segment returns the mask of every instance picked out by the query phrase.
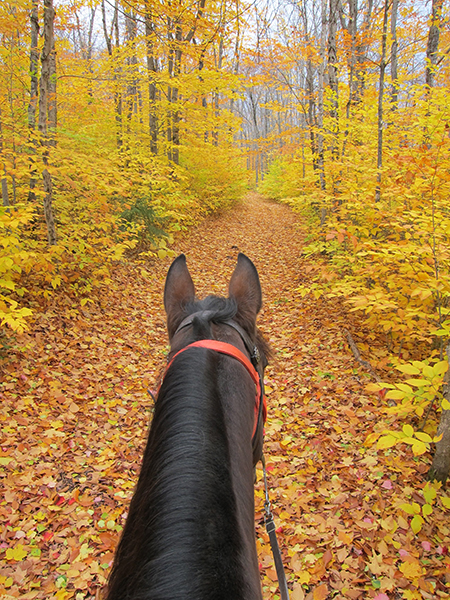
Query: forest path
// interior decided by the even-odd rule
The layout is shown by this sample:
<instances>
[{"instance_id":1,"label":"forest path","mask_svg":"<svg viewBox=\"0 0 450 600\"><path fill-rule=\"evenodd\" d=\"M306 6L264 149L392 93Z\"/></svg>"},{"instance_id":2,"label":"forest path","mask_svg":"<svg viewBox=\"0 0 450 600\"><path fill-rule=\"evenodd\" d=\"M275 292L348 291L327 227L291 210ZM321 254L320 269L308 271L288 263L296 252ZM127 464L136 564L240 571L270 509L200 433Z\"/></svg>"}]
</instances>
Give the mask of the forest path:
<instances>
[{"instance_id":1,"label":"forest path","mask_svg":"<svg viewBox=\"0 0 450 600\"><path fill-rule=\"evenodd\" d=\"M225 294L238 252L245 252L257 266L263 290L263 308L257 322L273 349L274 359L265 374L268 409L265 451L268 463L270 494L293 600L323 600L327 598L374 598L380 589L380 600L399 597L397 588L419 587L433 599L431 582L442 589L442 557L428 550L426 568L418 557L426 551L394 506L405 500L401 493L418 474L420 467L407 451L383 454L363 444L379 420L378 397L363 392L369 377L359 369L344 340L341 329L349 323L338 304L301 296L296 290L318 266L302 258L303 235L291 210L250 193L241 206L219 217L208 219L176 240L173 250L185 253L199 297L209 293ZM164 281L171 258L143 264L127 263L118 267L111 284L82 308L63 294L56 295L44 314L37 314L31 330L19 340L23 350L12 352L0 376L0 417L2 424L0 468L5 489L0 516L5 523L0 546L0 595L6 598L76 600L97 598L106 577L140 466L152 402L146 388L154 388L165 363L167 344L163 298ZM264 599L275 598L277 586L272 557L262 522L263 493L260 472L256 489L257 535ZM398 568L399 547L404 553Z\"/></svg>"}]
</instances>

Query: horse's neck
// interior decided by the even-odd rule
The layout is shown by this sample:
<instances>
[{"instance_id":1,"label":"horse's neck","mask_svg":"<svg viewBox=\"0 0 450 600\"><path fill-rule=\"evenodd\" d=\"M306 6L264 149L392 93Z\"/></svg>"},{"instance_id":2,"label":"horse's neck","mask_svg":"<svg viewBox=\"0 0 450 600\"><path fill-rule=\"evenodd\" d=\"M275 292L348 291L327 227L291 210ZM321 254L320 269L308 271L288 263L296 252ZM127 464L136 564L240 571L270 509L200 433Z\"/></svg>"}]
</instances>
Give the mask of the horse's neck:
<instances>
[{"instance_id":1,"label":"horse's neck","mask_svg":"<svg viewBox=\"0 0 450 600\"><path fill-rule=\"evenodd\" d=\"M131 597L167 599L256 600L261 598L254 532L251 444L242 442L249 439L249 417L228 409L237 401L243 406L248 406L248 398L233 399L226 395L228 406L223 406L219 398L226 396L223 383L217 388L217 379L197 372L191 374L197 385L188 377L182 388L168 385L158 401L138 484L131 506L112 576L109 600ZM198 386L199 376L204 385Z\"/></svg>"}]
</instances>

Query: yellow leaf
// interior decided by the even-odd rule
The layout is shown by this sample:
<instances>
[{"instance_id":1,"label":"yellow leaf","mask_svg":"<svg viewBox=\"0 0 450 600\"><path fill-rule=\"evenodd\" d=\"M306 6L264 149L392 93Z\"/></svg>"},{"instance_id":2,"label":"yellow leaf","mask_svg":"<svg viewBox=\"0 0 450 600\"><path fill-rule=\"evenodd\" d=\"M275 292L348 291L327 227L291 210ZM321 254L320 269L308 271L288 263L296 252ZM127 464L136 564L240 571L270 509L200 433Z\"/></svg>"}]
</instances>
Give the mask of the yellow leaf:
<instances>
[{"instance_id":1,"label":"yellow leaf","mask_svg":"<svg viewBox=\"0 0 450 600\"><path fill-rule=\"evenodd\" d=\"M378 450L387 449L393 446L398 442L398 438L396 438L393 436L389 434L390 435L383 436L378 440L377 444L377 448Z\"/></svg>"},{"instance_id":2,"label":"yellow leaf","mask_svg":"<svg viewBox=\"0 0 450 600\"><path fill-rule=\"evenodd\" d=\"M310 573L307 571L302 571L297 574L298 580L301 584L305 584L307 585L310 583L311 577Z\"/></svg>"},{"instance_id":3,"label":"yellow leaf","mask_svg":"<svg viewBox=\"0 0 450 600\"><path fill-rule=\"evenodd\" d=\"M400 400L404 398L405 396L405 392L398 390L389 390L386 395L386 398L389 399Z\"/></svg>"},{"instance_id":4,"label":"yellow leaf","mask_svg":"<svg viewBox=\"0 0 450 600\"><path fill-rule=\"evenodd\" d=\"M407 424L403 426L402 430L404 434L408 437L412 437L414 434L414 430L411 425Z\"/></svg>"},{"instance_id":5,"label":"yellow leaf","mask_svg":"<svg viewBox=\"0 0 450 600\"><path fill-rule=\"evenodd\" d=\"M157 253L159 258L162 259L164 259L167 255L167 251L163 249L159 249Z\"/></svg>"},{"instance_id":6,"label":"yellow leaf","mask_svg":"<svg viewBox=\"0 0 450 600\"><path fill-rule=\"evenodd\" d=\"M406 374L411 375L415 375L420 374L420 370L418 368L411 364L404 364L396 367L397 369L398 370Z\"/></svg>"},{"instance_id":7,"label":"yellow leaf","mask_svg":"<svg viewBox=\"0 0 450 600\"><path fill-rule=\"evenodd\" d=\"M433 366L433 370L435 374L440 375L445 374L448 369L448 362L446 361L439 361Z\"/></svg>"},{"instance_id":8,"label":"yellow leaf","mask_svg":"<svg viewBox=\"0 0 450 600\"><path fill-rule=\"evenodd\" d=\"M378 433L372 433L368 435L364 443L365 447L369 447L379 438L380 434Z\"/></svg>"},{"instance_id":9,"label":"yellow leaf","mask_svg":"<svg viewBox=\"0 0 450 600\"><path fill-rule=\"evenodd\" d=\"M24 548L22 544L18 544L16 547L12 548L8 548L6 551L6 559L9 560L14 560L18 562L20 562L27 556L27 552Z\"/></svg>"},{"instance_id":10,"label":"yellow leaf","mask_svg":"<svg viewBox=\"0 0 450 600\"><path fill-rule=\"evenodd\" d=\"M408 561L400 565L399 569L407 579L411 580L417 578L421 577L424 571L420 564L415 561Z\"/></svg>"},{"instance_id":11,"label":"yellow leaf","mask_svg":"<svg viewBox=\"0 0 450 600\"><path fill-rule=\"evenodd\" d=\"M413 505L405 503L399 506L399 508L406 512L407 514L414 515L416 514L420 511L420 507L418 512L417 507L420 506L413 502Z\"/></svg>"},{"instance_id":12,"label":"yellow leaf","mask_svg":"<svg viewBox=\"0 0 450 600\"><path fill-rule=\"evenodd\" d=\"M411 528L415 534L419 533L422 527L423 522L424 522L422 517L418 515L417 515L415 516L414 516L411 522Z\"/></svg>"},{"instance_id":13,"label":"yellow leaf","mask_svg":"<svg viewBox=\"0 0 450 600\"><path fill-rule=\"evenodd\" d=\"M414 442L411 446L414 455L417 456L424 454L428 449L428 446L424 443L418 440L414 440Z\"/></svg>"},{"instance_id":14,"label":"yellow leaf","mask_svg":"<svg viewBox=\"0 0 450 600\"><path fill-rule=\"evenodd\" d=\"M442 405L442 410L450 410L450 402L445 398L443 398L442 400L441 407Z\"/></svg>"},{"instance_id":15,"label":"yellow leaf","mask_svg":"<svg viewBox=\"0 0 450 600\"><path fill-rule=\"evenodd\" d=\"M426 386L424 387L430 386L430 381L426 379L408 379L407 382L408 383L416 387L420 388Z\"/></svg>"},{"instance_id":16,"label":"yellow leaf","mask_svg":"<svg viewBox=\"0 0 450 600\"><path fill-rule=\"evenodd\" d=\"M420 440L425 443L432 443L432 438L427 434L423 432L415 432L415 436Z\"/></svg>"}]
</instances>

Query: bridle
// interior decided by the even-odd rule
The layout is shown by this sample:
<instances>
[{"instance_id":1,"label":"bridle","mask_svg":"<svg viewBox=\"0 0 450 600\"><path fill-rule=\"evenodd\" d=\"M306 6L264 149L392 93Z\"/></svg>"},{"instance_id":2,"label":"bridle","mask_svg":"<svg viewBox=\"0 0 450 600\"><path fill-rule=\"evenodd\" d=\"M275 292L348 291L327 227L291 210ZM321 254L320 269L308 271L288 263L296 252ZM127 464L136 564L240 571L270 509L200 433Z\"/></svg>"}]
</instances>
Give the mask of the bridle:
<instances>
[{"instance_id":1,"label":"bridle","mask_svg":"<svg viewBox=\"0 0 450 600\"><path fill-rule=\"evenodd\" d=\"M219 325L227 325L233 328L240 336L249 355L249 358L235 346L229 343L213 339L203 339L189 344L174 354L169 361L165 370L166 373L177 356L189 349L194 348L203 348L212 350L231 357L235 359L242 364L250 375L256 387L254 414L254 422L252 434L252 447L254 454L259 444L259 433L266 420L267 414L267 406L264 394L264 384L261 366L261 356L259 350L242 327L234 321L230 319L224 321L220 321ZM183 329L191 325L196 317L202 316L207 319L215 314L214 311L203 310L193 313L184 319L175 331L174 336Z\"/></svg>"},{"instance_id":2,"label":"bridle","mask_svg":"<svg viewBox=\"0 0 450 600\"><path fill-rule=\"evenodd\" d=\"M235 329L240 336L249 355L248 357L232 344L213 339L204 339L189 344L174 354L168 362L160 387L168 370L177 356L191 348L206 348L230 356L242 364L250 375L256 387L255 407L254 412L255 416L252 437L252 446L254 465L261 459L263 466L265 497L264 507L265 511L264 518L270 541L280 588L281 600L289 600L289 592L280 551L276 535L276 530L271 509L268 492L265 463L259 436L266 420L267 414L267 408L264 390L263 371L260 352L243 328L230 318L224 321L217 321L221 325L227 325ZM191 325L196 317L202 316L206 318L211 317L211 322L213 322L214 311L203 310L193 313L184 319L175 331L174 336L183 329Z\"/></svg>"}]
</instances>

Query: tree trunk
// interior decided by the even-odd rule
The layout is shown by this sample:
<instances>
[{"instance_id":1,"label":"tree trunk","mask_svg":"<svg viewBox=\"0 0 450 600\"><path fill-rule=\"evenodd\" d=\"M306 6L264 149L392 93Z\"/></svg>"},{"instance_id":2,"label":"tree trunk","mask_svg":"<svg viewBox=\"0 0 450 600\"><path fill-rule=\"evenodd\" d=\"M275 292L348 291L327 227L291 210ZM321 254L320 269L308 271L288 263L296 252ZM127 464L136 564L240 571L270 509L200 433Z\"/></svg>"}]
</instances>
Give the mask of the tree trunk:
<instances>
[{"instance_id":1,"label":"tree trunk","mask_svg":"<svg viewBox=\"0 0 450 600\"><path fill-rule=\"evenodd\" d=\"M328 69L329 85L332 93L330 114L331 120L331 130L333 142L332 141L331 150L333 158L337 158L338 148L339 120L338 107L338 88L337 65L336 37L337 29L337 23L339 0L329 0L329 22L328 45Z\"/></svg>"},{"instance_id":2,"label":"tree trunk","mask_svg":"<svg viewBox=\"0 0 450 600\"><path fill-rule=\"evenodd\" d=\"M151 7L151 3L147 0L146 6L145 23L147 58L148 86L149 96L149 124L150 146L150 150L152 154L157 154L158 130L158 125L156 107L156 82L157 62L154 53L154 43L155 31Z\"/></svg>"},{"instance_id":3,"label":"tree trunk","mask_svg":"<svg viewBox=\"0 0 450 600\"><path fill-rule=\"evenodd\" d=\"M174 104L174 108L172 112L172 160L177 166L179 163L180 125L179 127L180 119L180 112L178 108L179 95L178 80L176 84L172 89L172 103ZM177 24L175 36L176 42L176 46L174 54L174 76L177 81L181 73L181 67L182 51L181 44L183 40L181 24Z\"/></svg>"},{"instance_id":4,"label":"tree trunk","mask_svg":"<svg viewBox=\"0 0 450 600\"><path fill-rule=\"evenodd\" d=\"M324 91L325 55L325 50L327 23L327 17L326 0L321 0L321 26L320 49L320 58L318 74L318 126L317 141L318 163L320 187L323 192L326 188L324 158L324 137L323 133L324 123Z\"/></svg>"},{"instance_id":5,"label":"tree trunk","mask_svg":"<svg viewBox=\"0 0 450 600\"><path fill-rule=\"evenodd\" d=\"M196 7L196 14L191 28L185 37L183 37L182 28L182 21L180 16L176 17L175 20L168 19L168 43L169 47L168 70L169 78L177 79L181 73L181 62L183 50L183 44L191 42L195 34L198 23L202 17L206 0L197 0ZM168 159L179 165L180 124L180 112L178 108L179 94L178 81L176 81L174 86L169 84L168 89L168 121L167 130L168 152ZM175 30L175 39L172 35Z\"/></svg>"},{"instance_id":6,"label":"tree trunk","mask_svg":"<svg viewBox=\"0 0 450 600\"><path fill-rule=\"evenodd\" d=\"M355 73L357 80L355 98L354 96L355 103L359 103L365 88L365 79L367 56L367 50L368 46L367 39L368 33L370 26L371 17L373 5L373 0L368 0L367 4L367 8L362 25L360 29L359 38L359 42L356 49L356 66Z\"/></svg>"},{"instance_id":7,"label":"tree trunk","mask_svg":"<svg viewBox=\"0 0 450 600\"><path fill-rule=\"evenodd\" d=\"M30 130L34 130L36 123L36 112L38 97L38 67L39 61L38 40L39 34L38 11L38 0L32 0L32 9L30 19L31 36L30 51L30 98L28 108L28 125Z\"/></svg>"},{"instance_id":8,"label":"tree trunk","mask_svg":"<svg viewBox=\"0 0 450 600\"><path fill-rule=\"evenodd\" d=\"M391 98L392 108L396 111L398 100L398 91L399 87L398 78L398 62L397 53L398 49L397 34L397 26L398 0L392 0L391 25L391 37L392 41L391 46L391 80L392 84L391 91Z\"/></svg>"},{"instance_id":9,"label":"tree trunk","mask_svg":"<svg viewBox=\"0 0 450 600\"><path fill-rule=\"evenodd\" d=\"M132 11L125 13L126 37L125 41L130 48L129 55L126 60L128 68L127 71L127 80L128 82L126 90L126 125L127 137L129 137L131 132L131 126L133 114L137 114L137 86L136 73L138 60L137 60L135 44L137 29L136 19Z\"/></svg>"},{"instance_id":10,"label":"tree trunk","mask_svg":"<svg viewBox=\"0 0 450 600\"><path fill-rule=\"evenodd\" d=\"M39 58L38 43L39 33L38 10L38 0L32 0L32 8L30 18L31 41L30 46L30 98L28 108L28 125L30 133L30 146L32 155L36 155L36 141L33 133L36 127L36 111L38 99L39 78L38 80ZM30 155L30 169L31 173L28 200L33 202L37 199L34 190L36 185L37 177L37 172L34 166L35 159Z\"/></svg>"},{"instance_id":11,"label":"tree trunk","mask_svg":"<svg viewBox=\"0 0 450 600\"><path fill-rule=\"evenodd\" d=\"M223 44L224 40L222 35L219 41L218 57L217 62L217 68L219 72L222 68L223 54ZM214 93L214 102L215 116L217 120L219 116L219 94L217 90ZM213 132L212 131L213 143L214 146L218 146L219 137L218 136L218 130L216 126Z\"/></svg>"},{"instance_id":12,"label":"tree trunk","mask_svg":"<svg viewBox=\"0 0 450 600\"><path fill-rule=\"evenodd\" d=\"M437 55L442 17L442 12L443 0L432 0L432 7L431 22L429 30L426 55L427 60L426 73L426 85L430 87L430 88L434 86L435 69L437 64Z\"/></svg>"},{"instance_id":13,"label":"tree trunk","mask_svg":"<svg viewBox=\"0 0 450 600\"><path fill-rule=\"evenodd\" d=\"M2 206L7 207L8 213L10 204L9 200L7 179L7 175L5 163L3 156L3 133L1 117L1 108L0 111L0 155L3 165L3 175L1 178L2 200Z\"/></svg>"},{"instance_id":14,"label":"tree trunk","mask_svg":"<svg viewBox=\"0 0 450 600\"><path fill-rule=\"evenodd\" d=\"M114 72L113 76L115 117L116 127L116 143L119 150L122 146L122 97L120 89L120 80L121 70L119 66L114 66ZM111 33L108 33L106 19L105 0L102 0L102 22L105 41L107 48L108 54L112 59L113 53L113 49L112 36L115 31L115 47L119 46L118 13L118 4L117 0L115 4L115 10L111 27Z\"/></svg>"},{"instance_id":15,"label":"tree trunk","mask_svg":"<svg viewBox=\"0 0 450 600\"><path fill-rule=\"evenodd\" d=\"M357 32L357 12L358 14L357 0L348 0L349 10L349 15L348 24L346 28L348 32L351 41L350 54L348 60L349 93L349 96L346 108L346 129L344 135L344 140L342 150L342 156L345 155L347 139L349 132L349 124L351 112L351 108L354 103L354 100L357 94L357 79L355 74L356 56ZM341 20L344 27L346 26L342 15Z\"/></svg>"},{"instance_id":16,"label":"tree trunk","mask_svg":"<svg viewBox=\"0 0 450 600\"><path fill-rule=\"evenodd\" d=\"M440 421L437 433L437 435L443 437L436 444L436 449L432 464L428 473L428 478L430 481L437 480L445 484L450 474L450 410L442 410ZM444 398L450 402L450 384L449 380L450 371L447 371L444 384ZM450 343L447 346L447 359L450 367Z\"/></svg>"},{"instance_id":17,"label":"tree trunk","mask_svg":"<svg viewBox=\"0 0 450 600\"><path fill-rule=\"evenodd\" d=\"M375 194L375 202L379 202L381 198L381 180L382 160L383 138L383 101L384 83L386 64L387 25L388 20L389 0L385 0L384 7L384 14L382 36L382 47L380 65L379 90L378 99L378 132L377 155L377 182Z\"/></svg>"},{"instance_id":18,"label":"tree trunk","mask_svg":"<svg viewBox=\"0 0 450 600\"><path fill-rule=\"evenodd\" d=\"M45 193L44 202L44 214L47 227L48 241L50 245L56 244L56 231L52 205L53 197L52 193L53 189L51 176L48 170L48 149L49 145L48 134L48 102L51 67L51 55L54 43L54 15L53 0L44 0L44 43L41 56L41 70L40 85L39 108L39 121L38 125L41 138L41 143L43 147L43 157L44 169L42 173Z\"/></svg>"},{"instance_id":19,"label":"tree trunk","mask_svg":"<svg viewBox=\"0 0 450 600\"><path fill-rule=\"evenodd\" d=\"M56 56L54 36L53 30L54 10L53 8L52 27L52 46L49 58L49 68L48 91L47 101L48 119L48 123L49 145L56 147L57 115L57 88L56 65Z\"/></svg>"}]
</instances>

